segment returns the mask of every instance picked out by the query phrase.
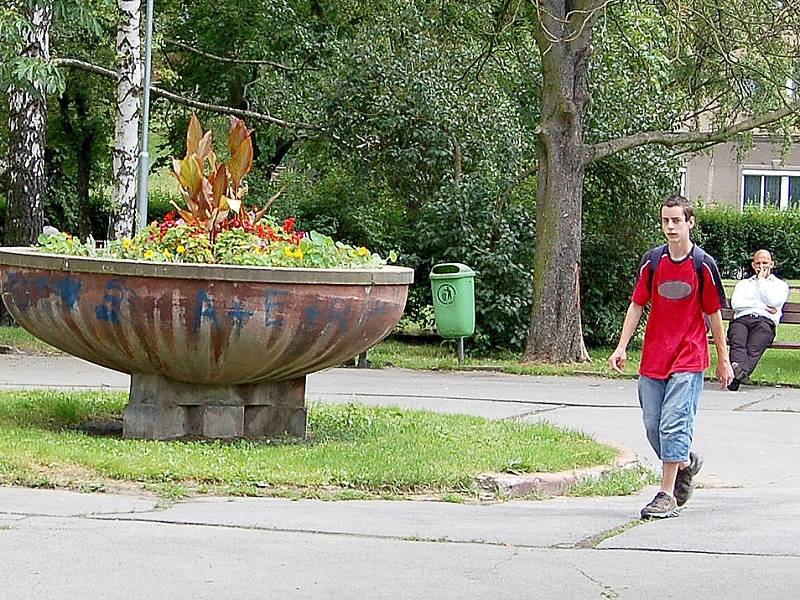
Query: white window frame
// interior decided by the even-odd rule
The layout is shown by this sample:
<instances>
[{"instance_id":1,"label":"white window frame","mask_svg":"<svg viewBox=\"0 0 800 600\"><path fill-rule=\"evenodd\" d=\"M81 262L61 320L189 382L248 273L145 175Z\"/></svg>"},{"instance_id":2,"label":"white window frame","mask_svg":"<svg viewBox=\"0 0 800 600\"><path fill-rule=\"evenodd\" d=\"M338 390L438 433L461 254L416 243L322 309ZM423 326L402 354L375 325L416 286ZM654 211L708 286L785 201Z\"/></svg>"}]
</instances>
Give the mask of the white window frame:
<instances>
[{"instance_id":1,"label":"white window frame","mask_svg":"<svg viewBox=\"0 0 800 600\"><path fill-rule=\"evenodd\" d=\"M687 171L686 167L681 167L677 170L679 170L680 183L679 192L680 196L686 197L686 187Z\"/></svg>"},{"instance_id":2,"label":"white window frame","mask_svg":"<svg viewBox=\"0 0 800 600\"><path fill-rule=\"evenodd\" d=\"M783 211L788 208L789 196L789 177L800 177L800 171L796 170L781 170L759 169L742 169L741 176L740 209L744 210L745 202L745 192L744 177L749 175L756 176L762 176L781 177L779 208ZM762 179L762 186L760 198L760 208L764 210L764 200L765 192L764 187L766 179Z\"/></svg>"}]
</instances>

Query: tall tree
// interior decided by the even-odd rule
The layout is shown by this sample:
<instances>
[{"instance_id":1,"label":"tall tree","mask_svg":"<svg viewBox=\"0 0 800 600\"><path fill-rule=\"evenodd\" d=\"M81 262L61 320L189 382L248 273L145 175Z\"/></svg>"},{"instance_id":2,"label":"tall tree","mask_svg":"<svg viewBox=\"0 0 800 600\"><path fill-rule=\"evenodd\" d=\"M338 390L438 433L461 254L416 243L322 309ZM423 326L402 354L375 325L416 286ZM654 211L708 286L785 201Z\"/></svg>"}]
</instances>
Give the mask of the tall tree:
<instances>
[{"instance_id":1,"label":"tall tree","mask_svg":"<svg viewBox=\"0 0 800 600\"><path fill-rule=\"evenodd\" d=\"M26 245L34 243L42 230L44 221L45 167L45 127L47 115L47 95L46 84L40 80L34 80L27 85L17 81L9 90L9 113L8 182L5 237L6 245ZM22 28L20 54L23 58L45 62L50 60L50 44L49 37L54 8L49 0L40 0L24 4L21 11L27 22Z\"/></svg>"},{"instance_id":2,"label":"tall tree","mask_svg":"<svg viewBox=\"0 0 800 600\"><path fill-rule=\"evenodd\" d=\"M653 143L686 149L720 142L756 128L785 121L799 110L800 103L786 96L786 79L796 76L796 61L800 56L800 5L797 1L765 2L761 0L662 0L625 3L609 0L531 0L527 17L535 23L535 36L541 59L541 119L537 130L539 146L536 251L532 317L524 361L539 360L561 362L588 360L582 336L580 302L582 192L587 165L628 149ZM626 40L630 50L640 55L655 54L670 59L658 73L630 72L629 77L646 76L654 93L672 88L681 90L682 100L664 108L664 114L672 115L671 128L650 130L646 120L630 130L618 131L608 128L592 133L596 140L586 141L587 114L591 106L590 79L595 29L602 18L601 36L617 35ZM635 11L634 28L615 28L613 21ZM665 37L636 35L641 29L668 32Z\"/></svg>"},{"instance_id":3,"label":"tall tree","mask_svg":"<svg viewBox=\"0 0 800 600\"><path fill-rule=\"evenodd\" d=\"M113 192L112 201L117 211L114 223L114 234L116 238L132 236L134 228L136 196L136 174L140 103L141 80L140 41L140 0L117 0L120 19L118 27L116 46L117 50L117 108L113 157Z\"/></svg>"}]
</instances>

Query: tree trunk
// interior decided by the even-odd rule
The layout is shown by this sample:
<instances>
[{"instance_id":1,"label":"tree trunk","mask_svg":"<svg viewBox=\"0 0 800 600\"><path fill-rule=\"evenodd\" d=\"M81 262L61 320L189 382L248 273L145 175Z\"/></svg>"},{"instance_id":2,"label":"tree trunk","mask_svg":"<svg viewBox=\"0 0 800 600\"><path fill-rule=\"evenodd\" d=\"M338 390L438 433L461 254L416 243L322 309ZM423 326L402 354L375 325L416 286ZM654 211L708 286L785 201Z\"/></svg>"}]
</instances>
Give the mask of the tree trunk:
<instances>
[{"instance_id":1,"label":"tree trunk","mask_svg":"<svg viewBox=\"0 0 800 600\"><path fill-rule=\"evenodd\" d=\"M31 88L11 87L9 91L9 139L8 184L5 241L5 245L29 245L35 243L43 228L45 187L45 132L47 109L47 98L43 83L37 82ZM52 6L49 1L41 1L24 8L25 15L32 24L32 28L23 35L24 55L50 61L49 32L52 19Z\"/></svg>"},{"instance_id":2,"label":"tree trunk","mask_svg":"<svg viewBox=\"0 0 800 600\"><path fill-rule=\"evenodd\" d=\"M72 94L65 90L58 101L61 117L62 128L70 141L69 146L74 151L77 169L77 179L76 183L78 218L77 233L79 238L83 240L91 233L90 210L90 191L93 143L95 137L88 119L88 112L85 93L79 89ZM70 104L74 104L75 108L76 121L74 124L70 111Z\"/></svg>"},{"instance_id":3,"label":"tree trunk","mask_svg":"<svg viewBox=\"0 0 800 600\"><path fill-rule=\"evenodd\" d=\"M80 144L76 153L77 165L77 193L78 197L79 237L83 240L92 233L91 229L90 210L90 190L92 159L92 151L94 138L93 134L88 134L81 139Z\"/></svg>"},{"instance_id":4,"label":"tree trunk","mask_svg":"<svg viewBox=\"0 0 800 600\"><path fill-rule=\"evenodd\" d=\"M140 115L141 72L140 53L140 0L117 0L120 18L117 36L117 58L118 62L117 89L117 114L115 132L115 145L113 153L113 204L117 209L113 230L115 238L129 237L133 235L136 210L136 189L138 134Z\"/></svg>"},{"instance_id":5,"label":"tree trunk","mask_svg":"<svg viewBox=\"0 0 800 600\"><path fill-rule=\"evenodd\" d=\"M582 200L586 155L583 139L583 119L589 98L587 76L591 31L594 20L590 2L568 2L551 0L544 1L537 36L542 62L542 108L538 146L539 150L535 263L532 314L529 337L522 361L577 362L589 360L582 333L580 306L580 289Z\"/></svg>"}]
</instances>

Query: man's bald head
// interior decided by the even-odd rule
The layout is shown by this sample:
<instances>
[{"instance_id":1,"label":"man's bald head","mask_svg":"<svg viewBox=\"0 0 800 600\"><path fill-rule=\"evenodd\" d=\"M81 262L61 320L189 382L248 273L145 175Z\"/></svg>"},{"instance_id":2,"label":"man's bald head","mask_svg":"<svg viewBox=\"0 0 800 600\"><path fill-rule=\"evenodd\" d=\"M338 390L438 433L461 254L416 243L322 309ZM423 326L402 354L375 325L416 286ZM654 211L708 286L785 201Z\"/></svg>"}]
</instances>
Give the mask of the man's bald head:
<instances>
[{"instance_id":1,"label":"man's bald head","mask_svg":"<svg viewBox=\"0 0 800 600\"><path fill-rule=\"evenodd\" d=\"M764 249L760 249L754 252L752 266L757 276L762 271L766 270L766 275L769 275L774 267L774 263L771 256L770 252Z\"/></svg>"},{"instance_id":2,"label":"man's bald head","mask_svg":"<svg viewBox=\"0 0 800 600\"><path fill-rule=\"evenodd\" d=\"M764 249L759 249L754 253L753 260L754 262L760 259L770 261L771 263L772 259L770 252Z\"/></svg>"}]
</instances>

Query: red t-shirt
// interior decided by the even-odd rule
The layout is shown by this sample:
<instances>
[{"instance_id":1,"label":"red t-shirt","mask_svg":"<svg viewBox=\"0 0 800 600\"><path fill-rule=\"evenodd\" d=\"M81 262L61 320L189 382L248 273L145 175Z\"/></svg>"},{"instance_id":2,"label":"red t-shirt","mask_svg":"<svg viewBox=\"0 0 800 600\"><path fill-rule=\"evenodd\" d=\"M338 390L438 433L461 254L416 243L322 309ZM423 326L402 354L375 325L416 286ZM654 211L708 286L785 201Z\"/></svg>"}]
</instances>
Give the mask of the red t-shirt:
<instances>
[{"instance_id":1,"label":"red t-shirt","mask_svg":"<svg viewBox=\"0 0 800 600\"><path fill-rule=\"evenodd\" d=\"M726 296L715 261L706 253L702 265L704 279L702 304L699 298L698 276L692 256L695 246L688 256L679 262L673 261L666 249L659 261L652 280L652 296L648 286L650 265L649 252L642 258L638 278L631 300L642 307L651 302L650 314L646 328L639 374L655 379L667 379L671 374L679 372L701 372L710 366L706 326L703 313L712 314L726 305Z\"/></svg>"}]
</instances>

